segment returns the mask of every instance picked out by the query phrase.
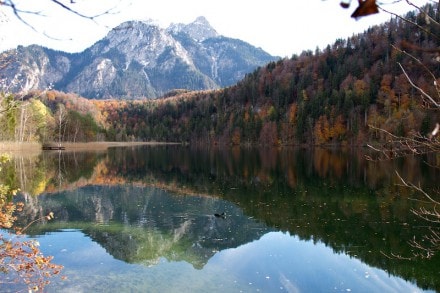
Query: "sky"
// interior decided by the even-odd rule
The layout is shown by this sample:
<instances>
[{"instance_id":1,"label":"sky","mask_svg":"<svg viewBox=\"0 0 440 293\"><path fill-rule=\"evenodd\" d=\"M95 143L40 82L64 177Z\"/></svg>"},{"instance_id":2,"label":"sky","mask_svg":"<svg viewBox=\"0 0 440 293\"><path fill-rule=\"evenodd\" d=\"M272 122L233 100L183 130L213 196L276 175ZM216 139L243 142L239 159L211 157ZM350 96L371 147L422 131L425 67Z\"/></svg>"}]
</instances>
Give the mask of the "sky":
<instances>
[{"instance_id":1,"label":"sky","mask_svg":"<svg viewBox=\"0 0 440 293\"><path fill-rule=\"evenodd\" d=\"M20 13L21 18L30 25L25 25L12 12L10 8L0 6L0 52L21 45L37 44L58 50L69 52L80 52L104 37L113 28L126 21L154 19L160 27L166 28L170 23L191 23L199 16L204 16L215 30L223 36L240 39L264 50L272 55L283 57L290 57L294 54L299 54L304 50L322 49L339 38L345 39L355 34L362 32L372 25L383 23L392 17L384 12L356 20L349 17L357 6L357 1L353 0L349 9L341 8L339 0L205 0L76 0L59 0L70 8L86 16L102 15L92 19L82 17L68 11L48 0L12 0L18 9L32 13ZM400 15L415 9L402 0L397 4L388 4L396 0L382 0L383 7ZM413 0L412 2L420 6L430 0Z\"/></svg>"}]
</instances>

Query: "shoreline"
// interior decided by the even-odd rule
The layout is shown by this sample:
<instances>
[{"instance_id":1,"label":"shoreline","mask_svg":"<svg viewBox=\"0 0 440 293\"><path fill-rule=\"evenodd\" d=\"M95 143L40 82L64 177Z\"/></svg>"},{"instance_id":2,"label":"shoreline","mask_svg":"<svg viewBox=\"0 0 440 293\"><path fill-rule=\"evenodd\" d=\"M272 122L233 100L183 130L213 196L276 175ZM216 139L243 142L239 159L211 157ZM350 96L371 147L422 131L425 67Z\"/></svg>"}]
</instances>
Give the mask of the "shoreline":
<instances>
[{"instance_id":1,"label":"shoreline","mask_svg":"<svg viewBox=\"0 0 440 293\"><path fill-rule=\"evenodd\" d=\"M100 141L98 142L66 142L62 143L63 151L105 151L109 148L114 147L123 147L146 146L182 145L186 145L178 142L158 142L154 141L144 142L128 142L106 141ZM57 151L57 149L49 150L43 150L43 144L36 142L24 142L0 141L0 154L5 153L36 154L49 151ZM314 145L312 147L327 148L365 148L365 145L354 146L346 145L324 145L320 146ZM293 147L298 148L310 147L305 145L296 145L288 146L273 146L276 148ZM51 144L57 145L56 141ZM233 145L228 147L234 147Z\"/></svg>"},{"instance_id":2,"label":"shoreline","mask_svg":"<svg viewBox=\"0 0 440 293\"><path fill-rule=\"evenodd\" d=\"M62 146L64 146L66 151L73 150L100 150L107 149L111 147L122 147L139 146L148 145L152 146L161 145L177 145L180 143L157 142L81 142L77 143L69 142L65 142L67 143L62 143Z\"/></svg>"},{"instance_id":3,"label":"shoreline","mask_svg":"<svg viewBox=\"0 0 440 293\"><path fill-rule=\"evenodd\" d=\"M62 146L65 147L65 151L80 150L105 150L111 147L123 147L136 146L149 145L153 146L158 145L177 145L181 143L155 142L108 142L104 141L102 142L68 142L62 143ZM39 152L43 151L41 143L31 142L26 142L22 143L16 142L6 142L2 141L0 144L0 152Z\"/></svg>"}]
</instances>

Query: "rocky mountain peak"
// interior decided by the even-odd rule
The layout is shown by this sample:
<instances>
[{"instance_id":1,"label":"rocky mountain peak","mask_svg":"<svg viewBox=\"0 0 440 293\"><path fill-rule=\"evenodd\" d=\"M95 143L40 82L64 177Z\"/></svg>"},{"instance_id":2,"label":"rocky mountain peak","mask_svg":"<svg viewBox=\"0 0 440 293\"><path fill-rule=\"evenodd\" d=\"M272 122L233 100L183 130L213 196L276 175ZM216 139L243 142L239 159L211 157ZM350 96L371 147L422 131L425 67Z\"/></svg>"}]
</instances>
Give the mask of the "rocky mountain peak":
<instances>
[{"instance_id":1,"label":"rocky mountain peak","mask_svg":"<svg viewBox=\"0 0 440 293\"><path fill-rule=\"evenodd\" d=\"M200 16L195 19L192 23L186 24L171 24L168 30L174 33L183 32L187 34L195 40L199 41L203 41L207 39L212 38L219 36L217 32L210 24L204 16Z\"/></svg>"},{"instance_id":2,"label":"rocky mountain peak","mask_svg":"<svg viewBox=\"0 0 440 293\"><path fill-rule=\"evenodd\" d=\"M17 53L15 64L0 70L0 77L11 83L15 76L21 76L24 83L16 88L43 89L52 84L56 90L76 93L89 98L114 98L127 99L159 97L176 89L194 90L213 89L232 85L254 69L278 58L267 53L245 42L220 36L204 17L199 17L190 24L174 24L166 29L151 21L129 21L121 24L110 31L106 36L81 53L70 54L41 47L37 50L31 46L10 52L11 56Z\"/></svg>"},{"instance_id":3,"label":"rocky mountain peak","mask_svg":"<svg viewBox=\"0 0 440 293\"><path fill-rule=\"evenodd\" d=\"M125 56L125 61L127 65L134 60L140 64L154 66L156 62L157 57L161 55L167 48L173 48L181 54L186 63L192 63L187 60L188 58L178 42L162 28L150 21L129 21L122 24L110 31L106 37L91 48L95 54L105 54L112 51L116 51Z\"/></svg>"}]
</instances>

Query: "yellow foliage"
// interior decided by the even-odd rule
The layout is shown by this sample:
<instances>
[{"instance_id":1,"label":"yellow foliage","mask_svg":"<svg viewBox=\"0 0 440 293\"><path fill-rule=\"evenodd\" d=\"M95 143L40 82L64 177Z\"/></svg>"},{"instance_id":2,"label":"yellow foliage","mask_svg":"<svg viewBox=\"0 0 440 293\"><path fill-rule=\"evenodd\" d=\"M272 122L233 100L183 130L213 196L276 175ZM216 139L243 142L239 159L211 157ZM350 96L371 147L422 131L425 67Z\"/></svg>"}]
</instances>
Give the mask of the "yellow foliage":
<instances>
[{"instance_id":1,"label":"yellow foliage","mask_svg":"<svg viewBox=\"0 0 440 293\"><path fill-rule=\"evenodd\" d=\"M315 125L314 130L314 134L315 140L317 144L323 144L328 142L331 136L328 120L326 116L327 115L321 115Z\"/></svg>"},{"instance_id":2,"label":"yellow foliage","mask_svg":"<svg viewBox=\"0 0 440 293\"><path fill-rule=\"evenodd\" d=\"M34 195L39 195L46 191L47 181L45 177L44 179L39 182L32 191L33 196Z\"/></svg>"},{"instance_id":3,"label":"yellow foliage","mask_svg":"<svg viewBox=\"0 0 440 293\"><path fill-rule=\"evenodd\" d=\"M367 83L363 80L356 80L354 83L354 91L357 96L361 96L365 93L368 88L368 87Z\"/></svg>"},{"instance_id":4,"label":"yellow foliage","mask_svg":"<svg viewBox=\"0 0 440 293\"><path fill-rule=\"evenodd\" d=\"M296 119L297 107L297 103L292 103L289 108L287 115L288 115L288 122L291 123L295 123Z\"/></svg>"},{"instance_id":5,"label":"yellow foliage","mask_svg":"<svg viewBox=\"0 0 440 293\"><path fill-rule=\"evenodd\" d=\"M3 233L0 237L0 271L6 274L13 272L9 281L27 284L29 291L42 289L49 283L48 278L58 274L62 268L62 266L51 263L52 257L46 257L39 251L38 244L35 240L26 241L7 239ZM42 219L49 220L53 219L53 213L49 213L46 217L34 220L22 229L13 226L16 219L14 213L22 211L24 203L15 203L8 198L11 194L13 196L18 192L5 185L0 184L0 228L14 228L17 235L21 234L33 223ZM0 168L9 158L4 155L0 155Z\"/></svg>"},{"instance_id":6,"label":"yellow foliage","mask_svg":"<svg viewBox=\"0 0 440 293\"><path fill-rule=\"evenodd\" d=\"M250 118L250 115L248 111L245 111L244 116L244 122L248 122Z\"/></svg>"}]
</instances>

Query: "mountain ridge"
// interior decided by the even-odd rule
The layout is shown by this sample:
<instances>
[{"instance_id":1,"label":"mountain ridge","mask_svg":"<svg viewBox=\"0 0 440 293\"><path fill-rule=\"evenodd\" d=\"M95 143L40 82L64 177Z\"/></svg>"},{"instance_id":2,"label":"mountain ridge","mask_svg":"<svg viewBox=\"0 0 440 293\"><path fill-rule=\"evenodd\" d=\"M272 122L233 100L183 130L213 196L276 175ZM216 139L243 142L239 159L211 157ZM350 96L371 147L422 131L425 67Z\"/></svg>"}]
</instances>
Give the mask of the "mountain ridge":
<instances>
[{"instance_id":1,"label":"mountain ridge","mask_svg":"<svg viewBox=\"0 0 440 293\"><path fill-rule=\"evenodd\" d=\"M232 85L240 80L248 73L255 69L279 58L270 54L243 41L219 35L203 16L188 24L172 24L167 28L162 28L150 21L127 21L109 31L107 35L80 53L67 53L36 45L22 46L5 52L10 56L15 56L13 64L0 70L0 77L10 84L14 81L20 81L11 89L15 91L54 88L61 91L72 92L88 98L106 99L111 98L121 99L156 98L176 89L199 90L216 89Z\"/></svg>"}]
</instances>

